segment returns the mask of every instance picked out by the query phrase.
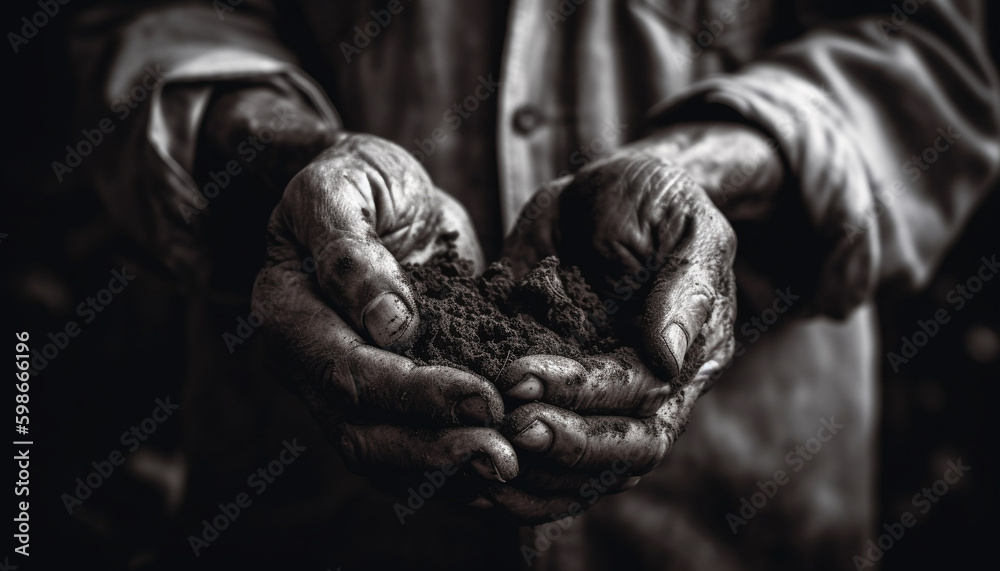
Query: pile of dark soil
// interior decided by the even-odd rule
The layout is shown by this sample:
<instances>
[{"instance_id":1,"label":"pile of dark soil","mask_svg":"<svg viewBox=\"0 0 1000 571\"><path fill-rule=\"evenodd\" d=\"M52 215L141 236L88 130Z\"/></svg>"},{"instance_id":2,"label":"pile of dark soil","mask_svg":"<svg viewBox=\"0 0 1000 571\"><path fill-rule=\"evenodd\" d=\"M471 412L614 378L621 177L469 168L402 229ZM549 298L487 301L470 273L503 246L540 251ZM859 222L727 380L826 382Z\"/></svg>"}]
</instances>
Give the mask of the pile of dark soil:
<instances>
[{"instance_id":1,"label":"pile of dark soil","mask_svg":"<svg viewBox=\"0 0 1000 571\"><path fill-rule=\"evenodd\" d=\"M437 255L424 264L412 264L404 267L414 285L421 326L417 340L405 354L419 364L445 365L469 371L495 382L508 362L533 354L549 354L576 358L625 350L616 335L614 321L576 268L562 268L555 257L548 258L519 280L514 277L509 264L502 260L494 263L479 277L474 275L472 261L461 259L453 249Z\"/></svg>"}]
</instances>

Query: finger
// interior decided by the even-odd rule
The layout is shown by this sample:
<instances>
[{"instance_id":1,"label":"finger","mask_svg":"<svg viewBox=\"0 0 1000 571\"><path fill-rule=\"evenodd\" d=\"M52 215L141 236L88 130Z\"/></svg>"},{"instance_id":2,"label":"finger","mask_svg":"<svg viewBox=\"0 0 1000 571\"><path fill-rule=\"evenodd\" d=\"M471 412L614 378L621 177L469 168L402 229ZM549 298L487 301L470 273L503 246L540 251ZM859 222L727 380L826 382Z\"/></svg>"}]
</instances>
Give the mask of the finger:
<instances>
[{"instance_id":1,"label":"finger","mask_svg":"<svg viewBox=\"0 0 1000 571\"><path fill-rule=\"evenodd\" d=\"M708 321L703 328L703 333L706 343L703 349L704 361L694 377L700 381L705 380L712 381L720 375L724 367L733 357L735 350L734 325L735 321L736 303L735 295L736 289L734 276L729 273L727 286L728 296L724 294L718 296ZM705 387L710 387L711 381Z\"/></svg>"},{"instance_id":2,"label":"finger","mask_svg":"<svg viewBox=\"0 0 1000 571\"><path fill-rule=\"evenodd\" d=\"M732 267L735 251L735 233L718 211L704 198L692 205L692 211L686 218L686 224L676 256L681 262L663 269L658 274L648 298L642 324L646 349L654 365L670 378L686 382L701 363L692 358L692 367L682 375L689 352L699 336L706 332L706 342L715 350L721 336L731 336L731 331L725 326L731 319L719 321L714 311L731 312L735 306ZM722 331L704 331L704 325L714 316Z\"/></svg>"},{"instance_id":3,"label":"finger","mask_svg":"<svg viewBox=\"0 0 1000 571\"><path fill-rule=\"evenodd\" d=\"M631 474L640 475L649 471L663 458L672 443L673 435L659 423L659 418L647 421L620 416L581 416L569 411L542 403L529 403L510 413L504 423L502 432L516 448L533 453L559 467L584 471L603 470L616 461L626 463Z\"/></svg>"},{"instance_id":4,"label":"finger","mask_svg":"<svg viewBox=\"0 0 1000 571\"><path fill-rule=\"evenodd\" d=\"M252 304L255 312L263 316L262 329L290 369L284 371L314 385L318 398L336 403L338 410L357 411L389 417L408 416L441 425L464 423L488 424L497 422L503 416L503 401L497 389L486 380L473 374L444 366L418 366L408 359L369 345L323 300L318 284L299 268L290 243L272 245L269 249L269 258L256 280Z\"/></svg>"},{"instance_id":5,"label":"finger","mask_svg":"<svg viewBox=\"0 0 1000 571\"><path fill-rule=\"evenodd\" d=\"M363 425L347 424L336 429L338 433L331 440L337 443L343 456L351 469L362 474L377 473L393 470L416 472L438 470L447 475L461 471L465 475L475 474L484 479L502 482L512 480L518 473L518 461L512 446L495 430L481 427L455 428L441 430L419 429L390 425Z\"/></svg>"},{"instance_id":6,"label":"finger","mask_svg":"<svg viewBox=\"0 0 1000 571\"><path fill-rule=\"evenodd\" d=\"M418 318L411 288L397 260L433 240L432 234L439 225L439 213L433 212L430 181L420 166L406 151L384 142L376 144L373 137L354 136L325 152L290 182L280 203L273 213L269 230L301 244L316 258L317 276L323 291L352 326L368 335L375 344L388 348L405 347L416 333Z\"/></svg>"},{"instance_id":7,"label":"finger","mask_svg":"<svg viewBox=\"0 0 1000 571\"><path fill-rule=\"evenodd\" d=\"M646 417L653 415L672 393L672 387L655 378L652 372L642 364L634 350L624 348L607 355L577 359L551 355L531 355L516 360L505 369L497 382L497 387L508 397L523 401L540 401L580 413L597 414L623 414L631 416Z\"/></svg>"}]
</instances>

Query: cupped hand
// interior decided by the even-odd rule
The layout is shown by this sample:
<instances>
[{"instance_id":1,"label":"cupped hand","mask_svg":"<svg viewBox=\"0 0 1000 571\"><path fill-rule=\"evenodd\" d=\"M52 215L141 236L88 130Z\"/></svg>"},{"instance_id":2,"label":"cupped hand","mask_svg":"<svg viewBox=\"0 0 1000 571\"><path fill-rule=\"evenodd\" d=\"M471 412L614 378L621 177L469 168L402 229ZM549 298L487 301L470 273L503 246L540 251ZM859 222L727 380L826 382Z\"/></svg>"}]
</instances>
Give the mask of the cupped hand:
<instances>
[{"instance_id":1,"label":"cupped hand","mask_svg":"<svg viewBox=\"0 0 1000 571\"><path fill-rule=\"evenodd\" d=\"M505 244L504 253L522 274L549 255L558 255L562 263L579 267L619 326L620 334L638 349L621 349L612 354L573 360L562 356L536 355L520 359L507 368L497 384L515 407L500 430L517 448L522 473L513 482L491 488L489 500L517 517L536 522L553 518L553 514L580 513L603 496L630 488L665 457L685 426L696 401L732 357L736 291L733 270L737 238L717 204L733 197L695 183L714 184L748 162L735 143L760 143L760 137L741 127L732 130L733 139L713 152L684 146L689 134L633 145L542 188L525 208ZM754 168L733 207L738 214L752 213L780 183L780 163L750 144Z\"/></svg>"},{"instance_id":2,"label":"cupped hand","mask_svg":"<svg viewBox=\"0 0 1000 571\"><path fill-rule=\"evenodd\" d=\"M434 187L425 171L404 149L374 136L347 134L322 153L290 181L268 224L266 261L254 284L253 309L265 317L262 327L280 379L303 400L351 468L386 486L415 481L426 472L457 465L461 480L503 482L518 474L517 457L509 442L492 428L503 416L502 396L492 384L477 375L442 366L420 366L395 353L411 341L419 326L412 290L399 264L424 261L443 246L441 235L458 232L457 247L464 256L483 262L466 213L456 201Z\"/></svg>"},{"instance_id":3,"label":"cupped hand","mask_svg":"<svg viewBox=\"0 0 1000 571\"><path fill-rule=\"evenodd\" d=\"M681 168L656 153L642 149L626 149L543 188L529 204L505 244L504 254L513 260L517 270L523 272L549 255L558 255L562 263L577 266L608 308L612 308L625 336L633 325L639 332L637 342L646 361L664 381L679 387L691 380L697 371L708 371L724 365L732 356L735 309L735 287L732 267L737 243L731 226L706 193ZM549 207L531 209L533 205L549 203Z\"/></svg>"}]
</instances>

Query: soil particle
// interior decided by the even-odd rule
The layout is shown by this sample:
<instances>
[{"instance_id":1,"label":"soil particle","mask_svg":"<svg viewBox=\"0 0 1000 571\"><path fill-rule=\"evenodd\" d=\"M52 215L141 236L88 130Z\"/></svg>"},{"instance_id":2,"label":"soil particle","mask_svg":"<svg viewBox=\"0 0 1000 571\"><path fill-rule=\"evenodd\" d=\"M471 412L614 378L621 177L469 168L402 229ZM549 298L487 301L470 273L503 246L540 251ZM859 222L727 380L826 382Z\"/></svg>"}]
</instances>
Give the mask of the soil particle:
<instances>
[{"instance_id":1,"label":"soil particle","mask_svg":"<svg viewBox=\"0 0 1000 571\"><path fill-rule=\"evenodd\" d=\"M502 260L489 266L481 276L475 277L472 262L462 258L451 248L422 264L409 264L403 268L413 284L421 327L415 343L404 353L418 364L445 365L472 372L490 380L496 380L507 363L531 354L549 354L577 358L613 352L623 345L615 336L613 320L576 268L561 268L556 257L547 258L520 280L515 278L508 263Z\"/></svg>"}]
</instances>

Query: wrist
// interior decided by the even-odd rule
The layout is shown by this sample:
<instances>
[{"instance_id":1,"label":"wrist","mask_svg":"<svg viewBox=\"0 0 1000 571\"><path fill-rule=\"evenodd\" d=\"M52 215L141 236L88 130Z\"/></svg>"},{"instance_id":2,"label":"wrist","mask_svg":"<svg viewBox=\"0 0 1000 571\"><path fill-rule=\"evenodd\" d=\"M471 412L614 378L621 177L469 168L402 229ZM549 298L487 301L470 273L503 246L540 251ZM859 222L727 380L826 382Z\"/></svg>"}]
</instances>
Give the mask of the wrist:
<instances>
[{"instance_id":1,"label":"wrist","mask_svg":"<svg viewBox=\"0 0 1000 571\"><path fill-rule=\"evenodd\" d=\"M704 191L729 220L743 220L763 217L770 209L776 194L786 180L785 164L774 142L761 131L750 126L731 122L701 122L676 124L664 128L629 147L651 153L675 164L683 169Z\"/></svg>"}]
</instances>

